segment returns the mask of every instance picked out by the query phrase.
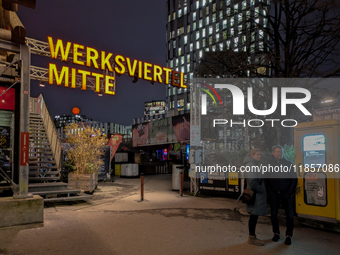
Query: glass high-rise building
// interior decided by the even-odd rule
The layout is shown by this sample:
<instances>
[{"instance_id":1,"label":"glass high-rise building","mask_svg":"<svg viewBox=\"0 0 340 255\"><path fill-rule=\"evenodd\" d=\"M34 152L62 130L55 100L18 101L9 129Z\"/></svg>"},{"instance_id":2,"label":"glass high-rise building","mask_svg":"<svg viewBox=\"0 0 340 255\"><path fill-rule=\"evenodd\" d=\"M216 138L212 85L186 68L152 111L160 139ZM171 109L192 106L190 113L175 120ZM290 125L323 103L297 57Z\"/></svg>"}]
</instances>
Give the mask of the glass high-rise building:
<instances>
[{"instance_id":1,"label":"glass high-rise building","mask_svg":"<svg viewBox=\"0 0 340 255\"><path fill-rule=\"evenodd\" d=\"M246 55L249 67L264 60L263 56L267 46L268 38L266 32L268 24L267 14L269 10L270 0L167 0L166 53L167 63L168 67L185 73L185 79L191 79L195 77L201 58L203 58L205 52L231 52L235 54L239 54ZM169 111L173 110L184 111L190 110L190 102L189 100L190 88L184 89L168 86L166 94L167 106ZM243 75L250 76L252 72L248 71ZM264 70L268 73L270 70ZM260 69L262 73L264 69Z\"/></svg>"}]
</instances>

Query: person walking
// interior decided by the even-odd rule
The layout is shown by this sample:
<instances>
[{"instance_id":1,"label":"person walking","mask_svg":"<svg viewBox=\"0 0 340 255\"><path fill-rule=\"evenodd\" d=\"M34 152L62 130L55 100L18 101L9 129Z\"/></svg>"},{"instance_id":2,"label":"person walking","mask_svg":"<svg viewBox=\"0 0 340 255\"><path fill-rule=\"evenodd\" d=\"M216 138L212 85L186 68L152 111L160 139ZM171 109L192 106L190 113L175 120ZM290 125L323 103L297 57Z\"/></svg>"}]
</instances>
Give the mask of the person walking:
<instances>
[{"instance_id":1,"label":"person walking","mask_svg":"<svg viewBox=\"0 0 340 255\"><path fill-rule=\"evenodd\" d=\"M264 246L264 241L257 239L255 232L256 227L259 216L264 216L268 214L267 207L267 201L265 184L262 178L261 173L256 171L258 169L261 156L261 150L256 148L251 150L249 154L245 158L243 162L247 168L255 170L255 171L250 171L245 173L246 182L247 188L252 190L256 193L255 202L254 204L247 204L247 211L250 215L248 224L249 232L248 243L253 245Z\"/></svg>"},{"instance_id":2,"label":"person walking","mask_svg":"<svg viewBox=\"0 0 340 255\"><path fill-rule=\"evenodd\" d=\"M271 167L279 169L284 169L281 167L286 167L286 169L291 169L290 172L281 171L269 174L267 179L265 179L268 197L271 210L271 221L274 234L272 241L277 242L280 238L280 231L279 226L278 213L280 202L282 202L285 211L286 217L286 238L284 243L287 245L291 245L293 233L294 221L294 197L295 191L297 184L297 177L293 170L292 163L286 159L285 160L283 149L281 146L277 145L272 148L272 158L269 163Z\"/></svg>"}]
</instances>

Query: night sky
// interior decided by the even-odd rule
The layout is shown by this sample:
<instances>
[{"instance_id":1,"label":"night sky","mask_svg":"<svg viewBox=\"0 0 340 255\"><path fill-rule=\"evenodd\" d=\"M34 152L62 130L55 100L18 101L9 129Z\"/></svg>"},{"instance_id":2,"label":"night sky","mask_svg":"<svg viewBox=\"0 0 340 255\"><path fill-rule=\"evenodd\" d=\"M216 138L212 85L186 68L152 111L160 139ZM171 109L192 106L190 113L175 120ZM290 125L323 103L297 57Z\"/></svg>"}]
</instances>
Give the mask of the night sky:
<instances>
[{"instance_id":1,"label":"night sky","mask_svg":"<svg viewBox=\"0 0 340 255\"><path fill-rule=\"evenodd\" d=\"M110 0L95 1L91 0L37 0L36 9L30 9L20 5L18 15L27 31L26 37L32 38L47 42L47 36L52 36L55 41L56 38L94 48L98 51L104 51L113 53L113 57L118 54L135 59L162 66L166 66L165 54L166 1L160 0L126 0L122 1ZM52 116L65 114L70 115L73 107L81 108L79 113L100 122L112 122L125 125L132 125L132 118L143 117L144 102L154 100L165 100L166 85L157 83L153 85L149 82L140 79L137 83L131 83L131 77L125 75L116 78L116 96L104 95L100 97L93 90L83 91L79 88L73 89L61 86L46 84L45 88L39 87L37 81L31 80L31 96L36 97L42 93ZM48 68L48 62L56 62L47 57L38 56L31 54L31 65ZM82 67L74 64L59 63L60 67L66 65L77 69ZM92 72L101 72L99 70L92 68Z\"/></svg>"}]
</instances>

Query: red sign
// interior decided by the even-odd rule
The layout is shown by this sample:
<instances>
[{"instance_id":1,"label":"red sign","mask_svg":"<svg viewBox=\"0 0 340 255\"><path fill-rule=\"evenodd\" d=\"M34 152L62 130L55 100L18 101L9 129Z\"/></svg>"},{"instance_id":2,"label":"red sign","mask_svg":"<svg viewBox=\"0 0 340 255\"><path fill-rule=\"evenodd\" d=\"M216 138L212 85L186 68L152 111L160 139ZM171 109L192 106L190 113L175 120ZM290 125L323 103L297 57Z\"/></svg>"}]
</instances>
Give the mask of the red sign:
<instances>
[{"instance_id":1,"label":"red sign","mask_svg":"<svg viewBox=\"0 0 340 255\"><path fill-rule=\"evenodd\" d=\"M117 135L113 135L109 141L108 145L111 147L111 162L113 158L123 138L121 135L115 134Z\"/></svg>"},{"instance_id":2,"label":"red sign","mask_svg":"<svg viewBox=\"0 0 340 255\"><path fill-rule=\"evenodd\" d=\"M24 166L28 165L29 161L29 132L21 132L21 138L20 155L20 166Z\"/></svg>"},{"instance_id":3,"label":"red sign","mask_svg":"<svg viewBox=\"0 0 340 255\"><path fill-rule=\"evenodd\" d=\"M4 94L0 97L0 109L6 110L10 110L14 111L15 107L15 90L11 88ZM0 95L8 89L8 88L0 86Z\"/></svg>"}]
</instances>

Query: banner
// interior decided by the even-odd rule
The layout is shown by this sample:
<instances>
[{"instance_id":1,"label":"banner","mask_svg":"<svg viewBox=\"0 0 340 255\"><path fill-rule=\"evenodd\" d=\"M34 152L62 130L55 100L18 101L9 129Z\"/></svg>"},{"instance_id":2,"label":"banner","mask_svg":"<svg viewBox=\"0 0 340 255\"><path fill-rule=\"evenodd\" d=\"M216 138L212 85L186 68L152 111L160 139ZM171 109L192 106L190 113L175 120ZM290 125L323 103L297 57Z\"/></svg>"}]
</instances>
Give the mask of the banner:
<instances>
[{"instance_id":1,"label":"banner","mask_svg":"<svg viewBox=\"0 0 340 255\"><path fill-rule=\"evenodd\" d=\"M110 139L108 144L111 148L111 156L110 160L112 161L113 158L119 146L122 141L123 138L122 135L121 135L115 134L117 135L113 135Z\"/></svg>"}]
</instances>

